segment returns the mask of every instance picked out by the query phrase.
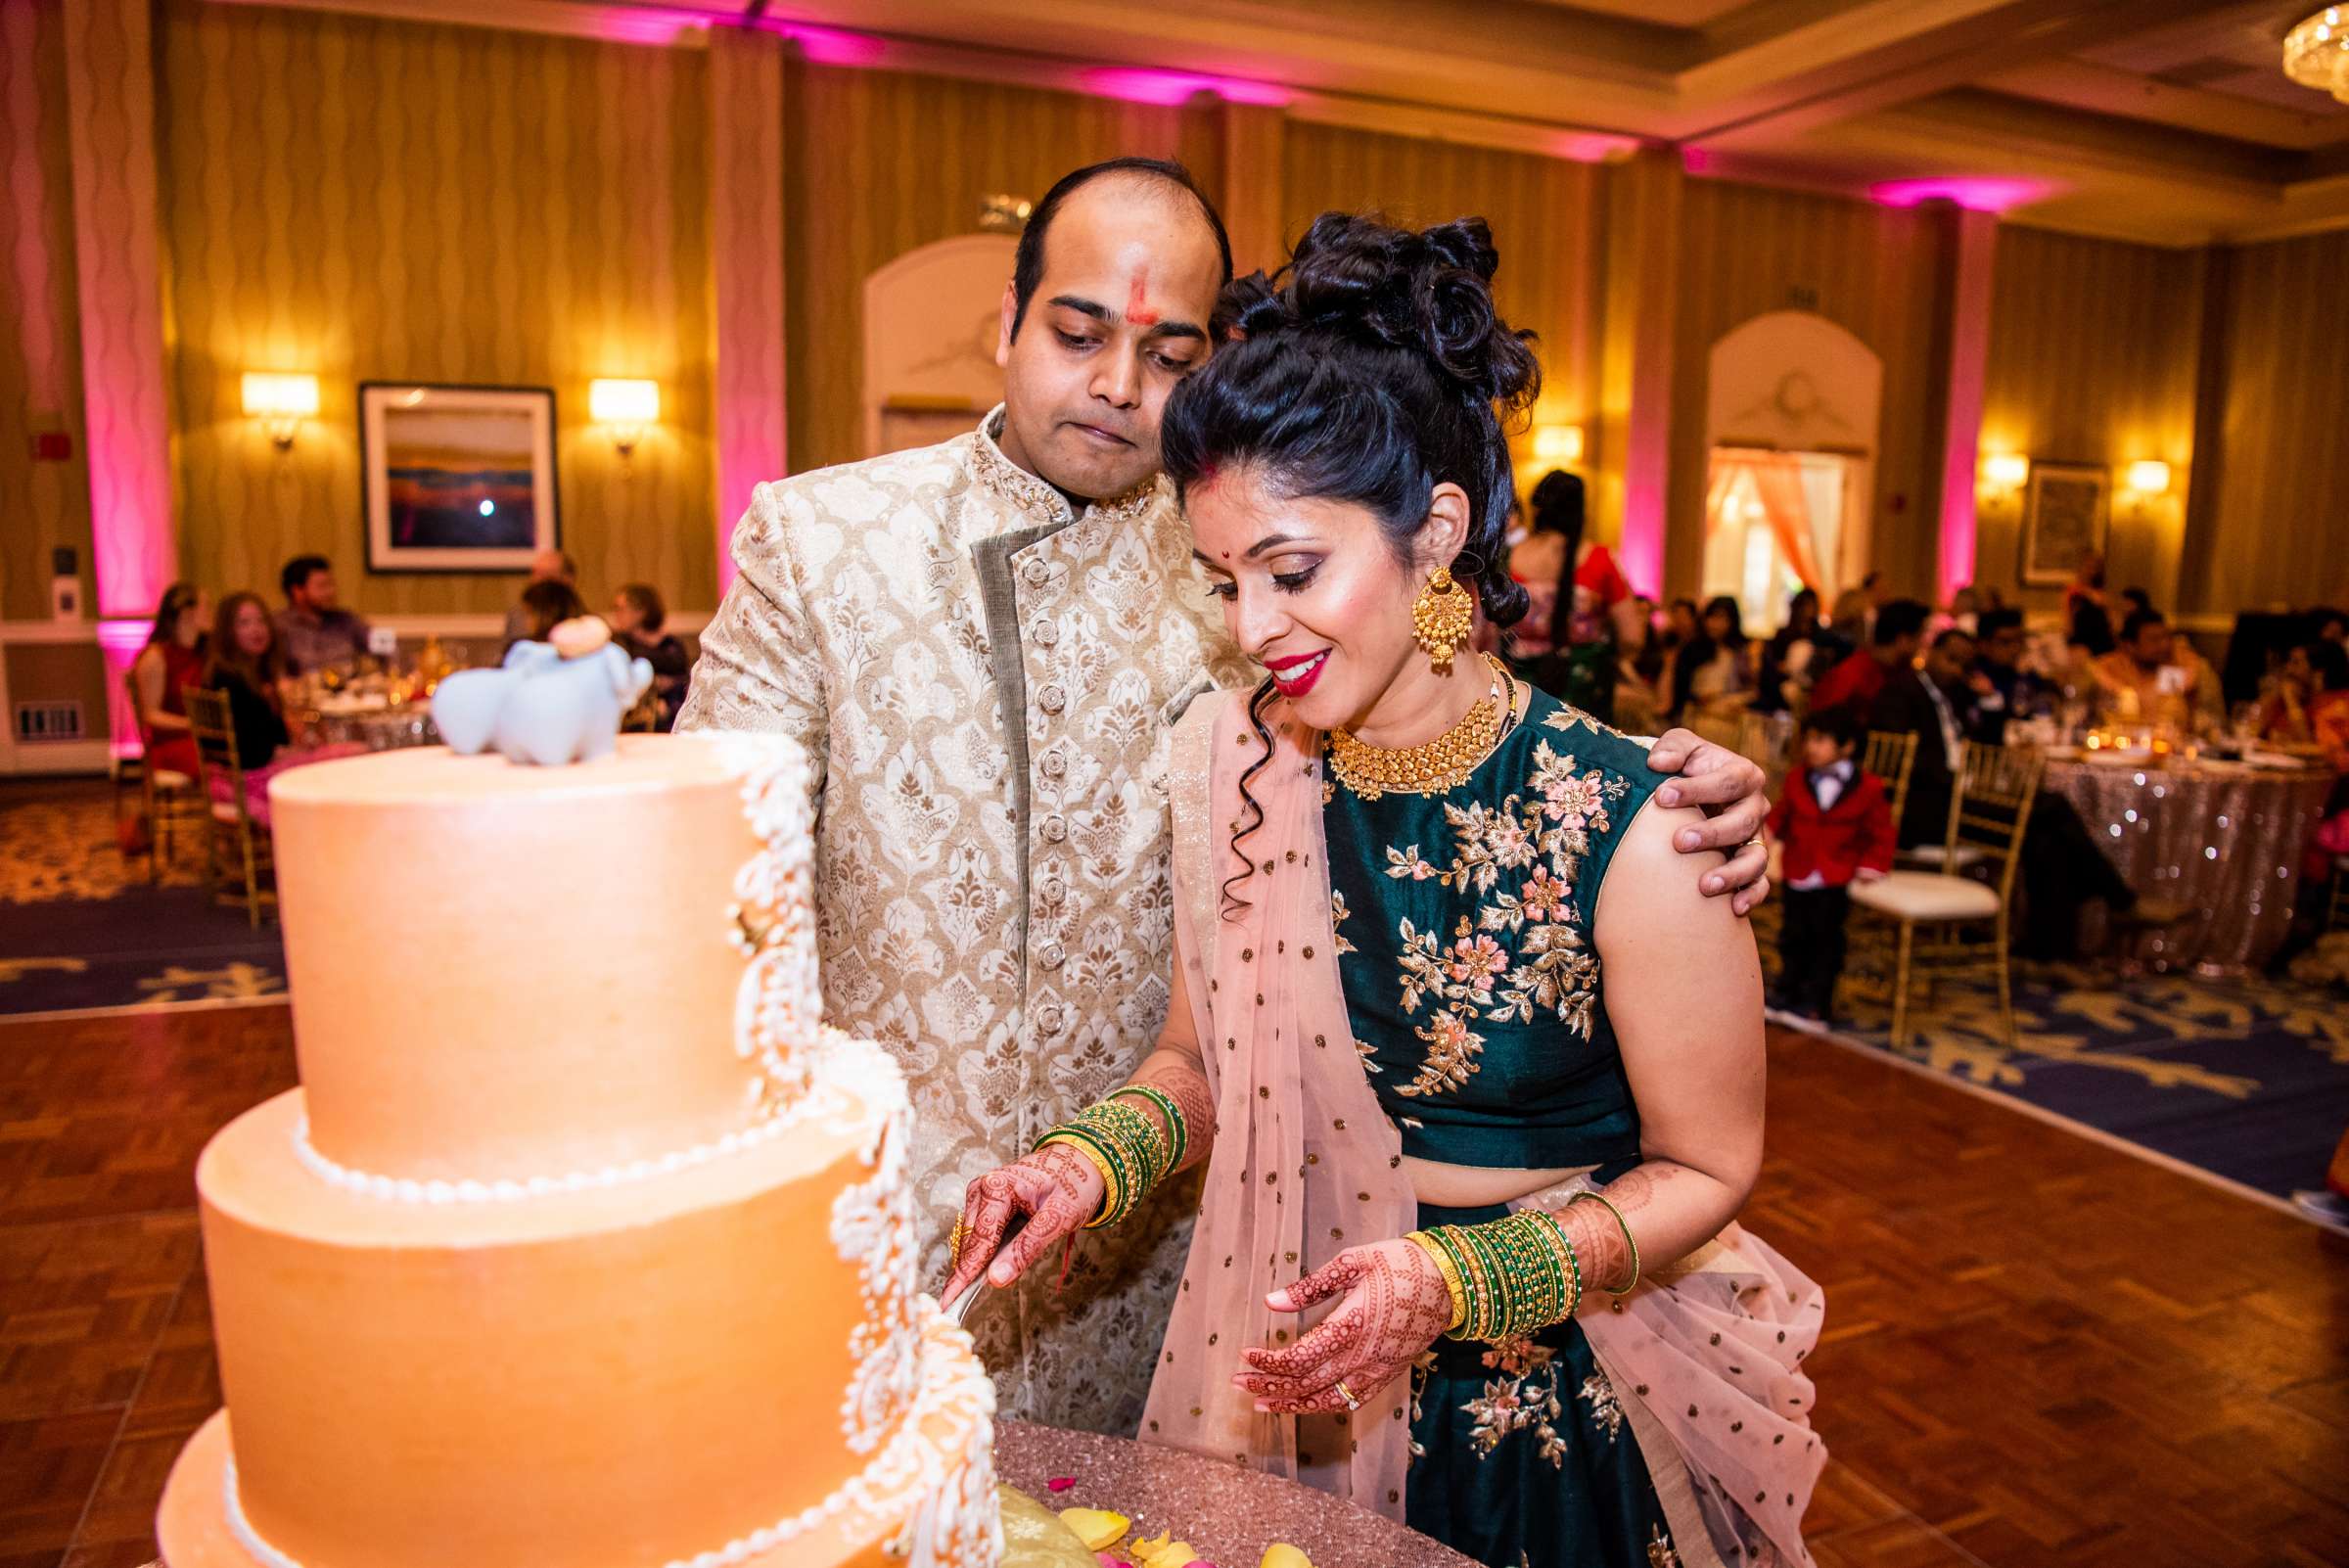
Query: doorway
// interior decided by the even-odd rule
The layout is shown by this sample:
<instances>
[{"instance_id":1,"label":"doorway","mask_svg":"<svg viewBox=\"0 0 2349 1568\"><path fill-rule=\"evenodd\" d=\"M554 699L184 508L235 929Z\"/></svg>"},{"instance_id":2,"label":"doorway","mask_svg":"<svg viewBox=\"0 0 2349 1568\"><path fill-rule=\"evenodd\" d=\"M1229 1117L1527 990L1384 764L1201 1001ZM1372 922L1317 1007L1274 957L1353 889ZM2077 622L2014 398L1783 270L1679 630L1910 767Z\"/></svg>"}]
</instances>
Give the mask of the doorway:
<instances>
[{"instance_id":1,"label":"doorway","mask_svg":"<svg viewBox=\"0 0 2349 1568\"><path fill-rule=\"evenodd\" d=\"M1781 625L1788 597L1806 585L1819 593L1823 613L1844 585L1840 574L1857 506L1861 462L1851 455L1826 452L1790 452L1726 444L1712 450L1706 507L1702 583L1705 598L1726 594L1738 602L1745 626L1758 632Z\"/></svg>"}]
</instances>

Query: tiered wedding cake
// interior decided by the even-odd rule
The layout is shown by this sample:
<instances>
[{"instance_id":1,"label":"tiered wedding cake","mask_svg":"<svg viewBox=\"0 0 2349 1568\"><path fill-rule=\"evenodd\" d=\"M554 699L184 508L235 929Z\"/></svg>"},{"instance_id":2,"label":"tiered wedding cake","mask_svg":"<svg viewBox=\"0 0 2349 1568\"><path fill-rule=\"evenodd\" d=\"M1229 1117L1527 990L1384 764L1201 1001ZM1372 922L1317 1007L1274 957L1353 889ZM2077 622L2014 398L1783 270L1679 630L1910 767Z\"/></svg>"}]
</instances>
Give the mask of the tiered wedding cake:
<instances>
[{"instance_id":1,"label":"tiered wedding cake","mask_svg":"<svg viewBox=\"0 0 2349 1568\"><path fill-rule=\"evenodd\" d=\"M908 1558L943 1568L989 1568L998 1549L989 1384L965 1338L915 1289L904 1086L884 1054L821 1025L814 957L805 763L779 741L623 736L616 756L551 769L424 749L320 764L276 781L273 804L300 1086L251 1111L216 1135L197 1168L212 1314L227 1403L178 1458L158 1523L171 1568L818 1568Z\"/></svg>"}]
</instances>

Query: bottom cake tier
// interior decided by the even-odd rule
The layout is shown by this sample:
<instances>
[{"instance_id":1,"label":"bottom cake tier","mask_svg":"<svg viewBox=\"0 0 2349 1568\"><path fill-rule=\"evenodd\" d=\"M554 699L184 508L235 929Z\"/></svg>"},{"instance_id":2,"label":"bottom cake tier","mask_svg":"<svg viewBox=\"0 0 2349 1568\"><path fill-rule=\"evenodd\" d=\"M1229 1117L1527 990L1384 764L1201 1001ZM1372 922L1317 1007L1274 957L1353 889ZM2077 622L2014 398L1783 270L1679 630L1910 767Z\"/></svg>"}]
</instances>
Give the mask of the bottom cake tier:
<instances>
[{"instance_id":1,"label":"bottom cake tier","mask_svg":"<svg viewBox=\"0 0 2349 1568\"><path fill-rule=\"evenodd\" d=\"M736 1540L714 1543L692 1556L644 1568L995 1568L1003 1541L992 1459L992 1387L967 1337L923 1298L918 1390L913 1408L892 1441L858 1474L819 1503ZM230 1411L221 1410L187 1445L170 1473L157 1522L162 1560L169 1568L344 1568L345 1564L297 1560L257 1535L246 1518L237 1492ZM538 1556L524 1564L469 1564L467 1568L574 1568ZM481 1487L493 1496L500 1477L484 1473Z\"/></svg>"}]
</instances>

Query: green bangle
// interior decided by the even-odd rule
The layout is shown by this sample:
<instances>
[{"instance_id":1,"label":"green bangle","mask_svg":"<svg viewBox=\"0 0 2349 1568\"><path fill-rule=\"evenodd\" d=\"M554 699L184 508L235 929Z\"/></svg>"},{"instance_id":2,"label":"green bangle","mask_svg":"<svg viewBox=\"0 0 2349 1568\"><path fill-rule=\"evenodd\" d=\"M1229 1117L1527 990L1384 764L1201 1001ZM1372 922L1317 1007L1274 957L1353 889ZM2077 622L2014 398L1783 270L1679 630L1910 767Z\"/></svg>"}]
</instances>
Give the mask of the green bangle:
<instances>
[{"instance_id":1,"label":"green bangle","mask_svg":"<svg viewBox=\"0 0 2349 1568\"><path fill-rule=\"evenodd\" d=\"M1107 1139L1118 1143L1140 1174L1142 1190L1155 1186L1168 1172L1169 1141L1149 1118L1133 1106L1112 1098L1082 1110L1072 1124L1088 1127Z\"/></svg>"},{"instance_id":2,"label":"green bangle","mask_svg":"<svg viewBox=\"0 0 2349 1568\"><path fill-rule=\"evenodd\" d=\"M1128 1084L1110 1095L1111 1100L1129 1095L1144 1099L1158 1109L1165 1123L1167 1134L1172 1146L1167 1163L1167 1175L1180 1170L1187 1150L1188 1137L1187 1125L1179 1106L1171 1095L1153 1085Z\"/></svg>"}]
</instances>

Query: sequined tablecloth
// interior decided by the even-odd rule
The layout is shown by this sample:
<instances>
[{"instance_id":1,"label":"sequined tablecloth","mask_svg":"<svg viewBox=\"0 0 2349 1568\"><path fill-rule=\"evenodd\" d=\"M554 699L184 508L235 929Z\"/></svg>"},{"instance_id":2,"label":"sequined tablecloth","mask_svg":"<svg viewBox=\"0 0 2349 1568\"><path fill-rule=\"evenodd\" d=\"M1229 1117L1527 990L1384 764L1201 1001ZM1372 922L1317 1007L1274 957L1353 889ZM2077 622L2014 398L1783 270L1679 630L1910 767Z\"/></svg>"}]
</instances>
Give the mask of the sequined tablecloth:
<instances>
[{"instance_id":1,"label":"sequined tablecloth","mask_svg":"<svg viewBox=\"0 0 2349 1568\"><path fill-rule=\"evenodd\" d=\"M2042 787L2065 795L2121 874L2142 896L2181 900L2197 913L2172 927L2141 935L2134 957L2157 969L2193 965L2225 969L2260 966L2278 950L2290 925L2304 854L2334 781L2329 771L2275 770L2223 762L2197 762L2166 767L2050 761ZM2104 933L2091 929L2083 937L2099 945Z\"/></svg>"},{"instance_id":2,"label":"sequined tablecloth","mask_svg":"<svg viewBox=\"0 0 2349 1568\"><path fill-rule=\"evenodd\" d=\"M410 704L337 710L312 710L308 729L315 744L352 744L379 751L438 744L440 739L424 702Z\"/></svg>"},{"instance_id":3,"label":"sequined tablecloth","mask_svg":"<svg viewBox=\"0 0 2349 1568\"><path fill-rule=\"evenodd\" d=\"M1170 1528L1209 1561L1229 1568L1254 1568L1267 1545L1280 1541L1301 1548L1318 1568L1476 1568L1472 1560L1394 1521L1311 1488L1187 1452L1005 1420L996 1427L996 1464L1000 1479L1056 1509L1079 1506L1114 1510L1131 1518L1135 1537L1153 1537ZM1059 1493L1048 1489L1060 1477L1075 1483Z\"/></svg>"}]
</instances>

